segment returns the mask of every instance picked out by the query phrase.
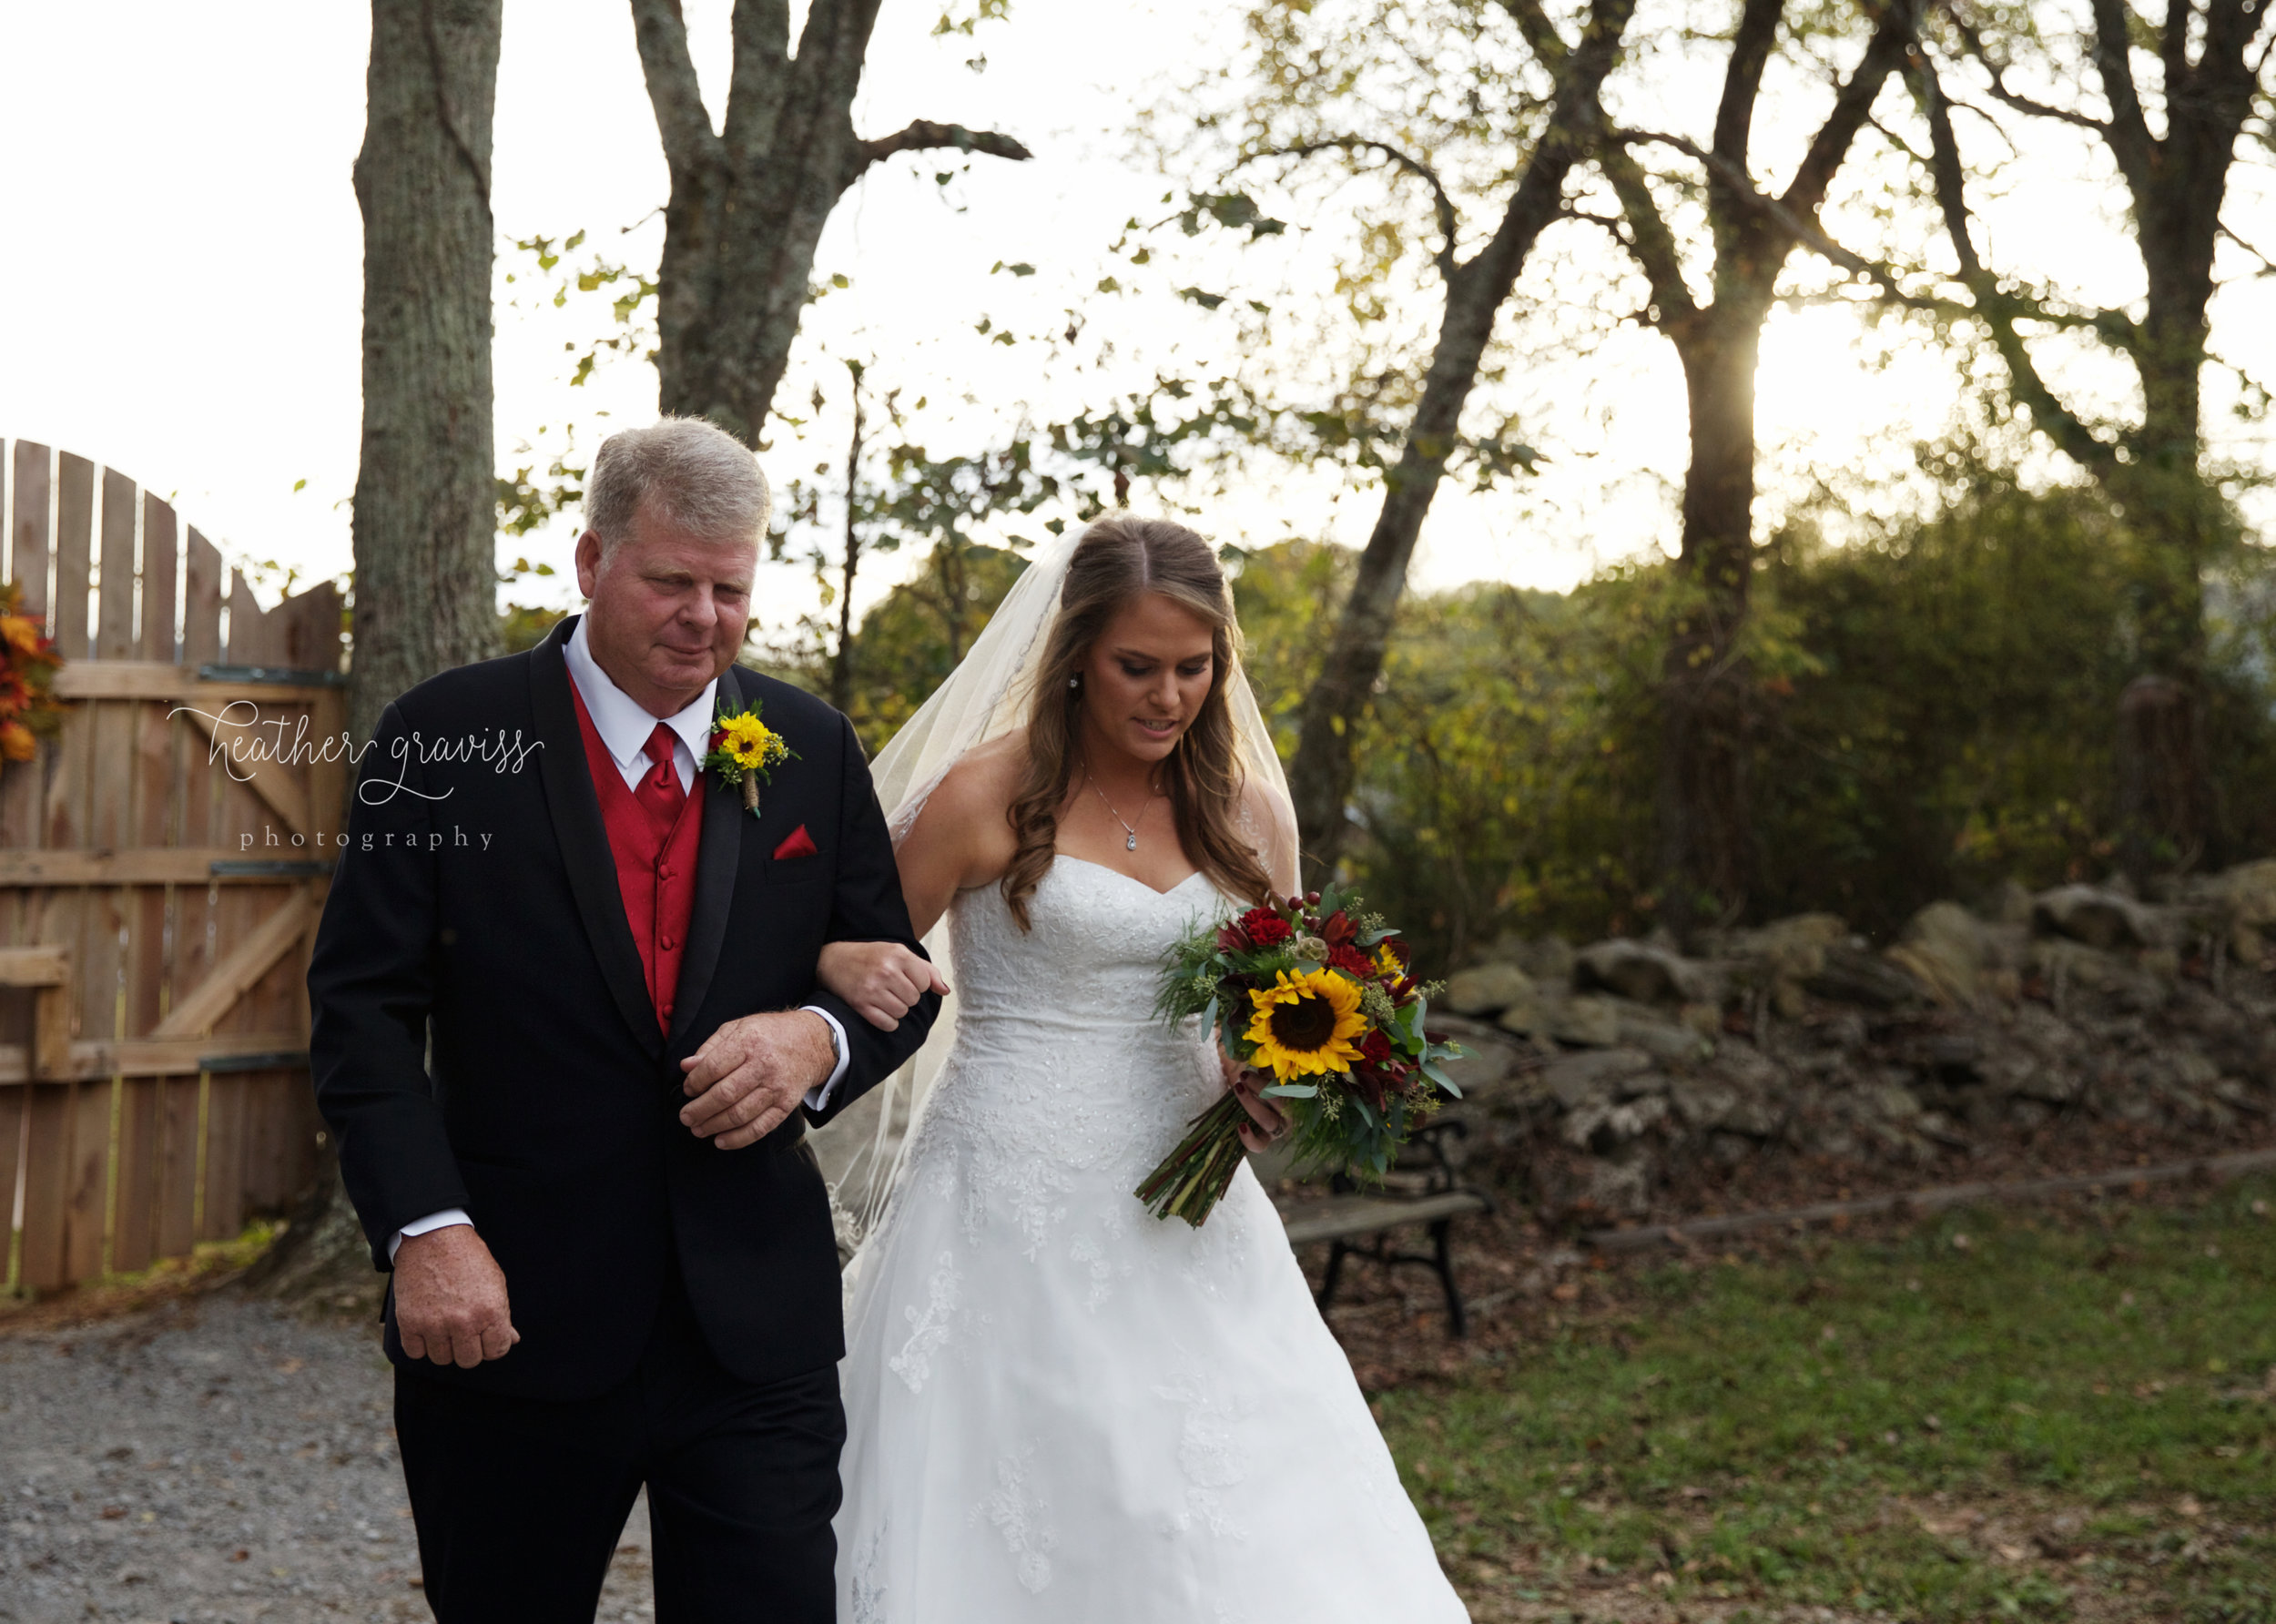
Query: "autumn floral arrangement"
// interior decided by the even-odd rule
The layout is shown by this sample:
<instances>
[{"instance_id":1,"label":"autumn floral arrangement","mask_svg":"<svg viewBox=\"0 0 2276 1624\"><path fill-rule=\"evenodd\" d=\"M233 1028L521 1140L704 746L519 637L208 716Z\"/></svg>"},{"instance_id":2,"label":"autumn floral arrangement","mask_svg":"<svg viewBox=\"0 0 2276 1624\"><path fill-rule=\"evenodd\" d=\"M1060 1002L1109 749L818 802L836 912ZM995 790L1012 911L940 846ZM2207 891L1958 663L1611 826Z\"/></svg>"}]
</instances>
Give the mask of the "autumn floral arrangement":
<instances>
[{"instance_id":1,"label":"autumn floral arrangement","mask_svg":"<svg viewBox=\"0 0 2276 1624\"><path fill-rule=\"evenodd\" d=\"M53 730L60 716L60 707L52 697L53 676L64 662L53 641L43 634L39 620L22 612L21 587L13 583L0 584L0 762L27 762L36 756L37 734Z\"/></svg>"},{"instance_id":2,"label":"autumn floral arrangement","mask_svg":"<svg viewBox=\"0 0 2276 1624\"><path fill-rule=\"evenodd\" d=\"M701 764L716 784L731 788L740 787L743 806L756 818L760 813L759 785L771 782L772 767L796 756L783 738L762 721L760 702L740 705L722 695L716 711L709 751Z\"/></svg>"},{"instance_id":3,"label":"autumn floral arrangement","mask_svg":"<svg viewBox=\"0 0 2276 1624\"><path fill-rule=\"evenodd\" d=\"M1200 925L1166 952L1155 1014L1173 1023L1202 1016L1233 1061L1273 1079L1258 1091L1277 1101L1290 1118L1297 1168L1304 1173L1335 1172L1378 1183L1412 1132L1458 1090L1441 1065L1463 1054L1458 1046L1434 1040L1424 1029L1430 988L1417 981L1407 944L1378 917L1360 911L1361 898L1331 887L1219 923ZM1157 1218L1175 1215L1198 1227L1222 1197L1243 1160L1239 1129L1247 1113L1232 1091L1194 1120L1187 1134L1135 1193Z\"/></svg>"}]
</instances>

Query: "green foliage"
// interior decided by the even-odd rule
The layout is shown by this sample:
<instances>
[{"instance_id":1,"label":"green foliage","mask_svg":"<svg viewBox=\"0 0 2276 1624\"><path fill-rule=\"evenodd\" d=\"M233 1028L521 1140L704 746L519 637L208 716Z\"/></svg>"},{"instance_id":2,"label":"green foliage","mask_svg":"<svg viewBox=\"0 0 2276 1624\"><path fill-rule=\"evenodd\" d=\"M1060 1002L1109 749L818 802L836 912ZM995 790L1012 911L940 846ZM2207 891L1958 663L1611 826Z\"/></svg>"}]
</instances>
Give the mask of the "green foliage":
<instances>
[{"instance_id":1,"label":"green foliage","mask_svg":"<svg viewBox=\"0 0 2276 1624\"><path fill-rule=\"evenodd\" d=\"M2108 872L2115 848L2113 758L2118 696L2137 669L2129 538L2093 492L2034 493L1986 478L1943 513L1868 544L1830 549L1797 524L1766 547L1743 651L1761 696L1749 759L1757 808L1753 918L1830 907L1869 932L1886 933L1939 896L1980 900L2009 878L2034 888ZM1417 938L1427 962L1460 958L1506 930L1559 930L1579 938L1651 929L1659 636L1684 589L1664 565L1614 570L1561 596L1485 584L1407 600L1362 727L1354 806L1366 837L1346 859L1352 878ZM2237 550L2222 577L2206 737L2230 851L2276 847L2276 589L2261 553ZM1350 574L1349 554L1295 543L1250 553L1235 584L1251 676L1285 756Z\"/></svg>"},{"instance_id":2,"label":"green foliage","mask_svg":"<svg viewBox=\"0 0 2276 1624\"><path fill-rule=\"evenodd\" d=\"M1479 1558L1551 1583L1587 1573L1671 1578L1664 1596L1681 1611L1742 1596L1778 1614L1812 1604L1858 1615L1966 1624L2005 1616L2067 1618L2074 1603L2131 1595L2117 1617L2267 1619L2276 1459L2270 1439L2262 1374L2276 1363L2276 1326L2264 1309L2276 1244L2263 1180L2224 1189L2191 1210L2101 1212L2068 1222L2027 1213L1950 1213L1895 1240L1814 1245L1788 1262L1670 1266L1634 1284L1610 1314L1551 1330L1499 1369L1471 1365L1449 1389L1407 1386L1381 1396L1387 1438L1456 1577ZM2032 1535L2067 1525L2069 1552L2060 1566L2042 1558ZM1511 1596L1510 1578L1474 1578L1472 1605ZM1974 1512L1997 1517L2012 1533L1974 1532Z\"/></svg>"},{"instance_id":3,"label":"green foliage","mask_svg":"<svg viewBox=\"0 0 2276 1624\"><path fill-rule=\"evenodd\" d=\"M873 756L951 671L1027 563L1010 550L974 543L936 542L922 570L911 580L893 587L862 619L857 641L859 657L849 714L865 749ZM805 638L765 651L758 662L772 673L822 695L828 692L830 663L820 643Z\"/></svg>"}]
</instances>

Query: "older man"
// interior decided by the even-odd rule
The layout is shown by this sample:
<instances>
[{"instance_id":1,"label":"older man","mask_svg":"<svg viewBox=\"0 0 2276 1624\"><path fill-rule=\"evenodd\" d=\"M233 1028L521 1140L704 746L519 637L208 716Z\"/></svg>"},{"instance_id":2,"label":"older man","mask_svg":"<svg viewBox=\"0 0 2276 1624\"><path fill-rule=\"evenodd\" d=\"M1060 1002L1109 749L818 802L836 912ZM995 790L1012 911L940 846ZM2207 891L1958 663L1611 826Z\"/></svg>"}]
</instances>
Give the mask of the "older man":
<instances>
[{"instance_id":1,"label":"older man","mask_svg":"<svg viewBox=\"0 0 2276 1624\"><path fill-rule=\"evenodd\" d=\"M828 1196L801 1136L901 1062L922 1040L938 1003L882 1032L815 985L816 955L831 939L912 940L886 828L851 726L811 695L732 665L744 637L768 492L748 452L704 422L673 420L609 438L595 461L576 564L588 607L529 653L442 674L391 704L366 760L310 971L315 1088L378 1268L393 1271L383 1331L429 1600L443 1623L589 1619L626 1513L644 1483L649 1491L659 1618L829 1620L839 1444L840 1297ZM756 806L704 766L719 713L750 710L788 746Z\"/></svg>"}]
</instances>

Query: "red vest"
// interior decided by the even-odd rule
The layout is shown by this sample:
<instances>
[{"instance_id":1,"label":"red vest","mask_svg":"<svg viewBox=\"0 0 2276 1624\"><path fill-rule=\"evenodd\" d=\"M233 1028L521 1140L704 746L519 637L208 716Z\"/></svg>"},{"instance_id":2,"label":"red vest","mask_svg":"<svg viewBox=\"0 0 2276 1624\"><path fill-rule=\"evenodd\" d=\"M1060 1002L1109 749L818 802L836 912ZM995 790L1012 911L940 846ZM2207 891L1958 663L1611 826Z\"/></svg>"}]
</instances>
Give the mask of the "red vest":
<instances>
[{"instance_id":1,"label":"red vest","mask_svg":"<svg viewBox=\"0 0 2276 1624\"><path fill-rule=\"evenodd\" d=\"M615 863L625 911L642 959L649 994L663 1029L668 1033L695 890L706 780L699 769L675 820L667 827L634 797L603 742L573 679L570 684L586 757Z\"/></svg>"}]
</instances>

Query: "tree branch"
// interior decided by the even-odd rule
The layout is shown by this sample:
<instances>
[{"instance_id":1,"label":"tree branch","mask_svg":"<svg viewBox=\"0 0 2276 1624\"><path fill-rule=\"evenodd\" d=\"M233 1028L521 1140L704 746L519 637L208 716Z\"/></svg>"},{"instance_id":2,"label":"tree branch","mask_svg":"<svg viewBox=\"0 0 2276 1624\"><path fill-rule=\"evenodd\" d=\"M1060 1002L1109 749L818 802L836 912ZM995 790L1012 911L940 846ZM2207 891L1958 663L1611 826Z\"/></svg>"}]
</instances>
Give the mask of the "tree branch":
<instances>
[{"instance_id":1,"label":"tree branch","mask_svg":"<svg viewBox=\"0 0 2276 1624\"><path fill-rule=\"evenodd\" d=\"M1673 235L1649 188L1643 171L1626 148L1627 132L1610 130L1597 155L1599 165L1612 187L1631 229L1625 244L1646 276L1663 326L1696 318L1699 310L1682 274L1680 252Z\"/></svg>"},{"instance_id":2,"label":"tree branch","mask_svg":"<svg viewBox=\"0 0 2276 1624\"><path fill-rule=\"evenodd\" d=\"M2091 0L2096 38L2093 57L2112 116L2103 133L2138 202L2149 196L2157 182L2157 142L2150 134L2133 78L2130 59L2129 13L2125 0Z\"/></svg>"},{"instance_id":3,"label":"tree branch","mask_svg":"<svg viewBox=\"0 0 2276 1624\"><path fill-rule=\"evenodd\" d=\"M1561 75L1570 50L1538 0L1499 0L1515 20L1529 48L1552 76Z\"/></svg>"},{"instance_id":4,"label":"tree branch","mask_svg":"<svg viewBox=\"0 0 2276 1624\"><path fill-rule=\"evenodd\" d=\"M1986 71L1993 97L2005 105L2029 115L2084 127L2107 136L2110 127L2105 120L2036 100L2007 89L2002 66L1993 61L1979 31L1958 15L1956 9L1947 8L1947 14L1959 34L1968 53Z\"/></svg>"},{"instance_id":5,"label":"tree branch","mask_svg":"<svg viewBox=\"0 0 2276 1624\"><path fill-rule=\"evenodd\" d=\"M1903 62L1915 32L1915 9L1917 0L1890 0L1857 66L1837 92L1834 106L1821 127L1780 201L1797 216L1814 219L1859 128L1863 126L1890 74Z\"/></svg>"},{"instance_id":6,"label":"tree branch","mask_svg":"<svg viewBox=\"0 0 2276 1624\"><path fill-rule=\"evenodd\" d=\"M727 103L722 127L725 145L738 170L747 170L773 145L787 92L789 55L788 0L737 0L732 15L733 59Z\"/></svg>"},{"instance_id":7,"label":"tree branch","mask_svg":"<svg viewBox=\"0 0 2276 1624\"><path fill-rule=\"evenodd\" d=\"M1450 279L1457 269L1456 251L1458 216L1454 203L1435 170L1418 158L1386 142L1360 137L1336 137L1258 151L1242 161L1267 157L1304 158L1326 151L1373 151L1386 157L1396 167L1424 181L1430 189L1443 241L1441 249L1433 258L1443 277Z\"/></svg>"},{"instance_id":8,"label":"tree branch","mask_svg":"<svg viewBox=\"0 0 2276 1624\"><path fill-rule=\"evenodd\" d=\"M975 152L1014 161L1031 160L1034 154L1012 137L991 131L975 131L961 126L919 120L892 135L858 143L851 157L856 177L869 166L903 152L936 149L952 149L968 153Z\"/></svg>"},{"instance_id":9,"label":"tree branch","mask_svg":"<svg viewBox=\"0 0 2276 1624\"><path fill-rule=\"evenodd\" d=\"M690 54L678 0L631 0L636 40L645 82L668 164L676 170L698 167L722 156L722 146L705 107Z\"/></svg>"},{"instance_id":10,"label":"tree branch","mask_svg":"<svg viewBox=\"0 0 2276 1624\"><path fill-rule=\"evenodd\" d=\"M2012 392L2032 413L2033 421L2067 456L2099 476L2116 466L2116 452L2052 393L2016 327L2016 307L1984 266L1973 242L1965 192L1965 178L1950 114L1933 66L1925 54L1918 59L1923 97L1930 132L1934 186L1958 264L1961 282L1969 289L1976 314L1989 326L1996 347L2009 373Z\"/></svg>"}]
</instances>

